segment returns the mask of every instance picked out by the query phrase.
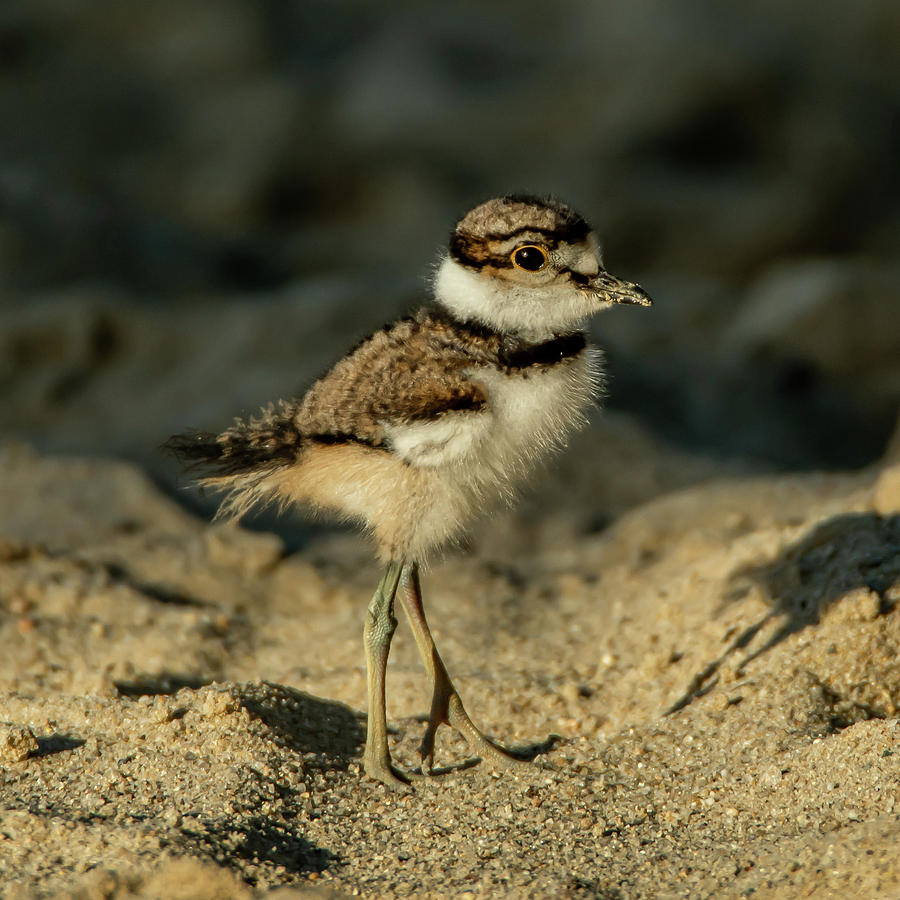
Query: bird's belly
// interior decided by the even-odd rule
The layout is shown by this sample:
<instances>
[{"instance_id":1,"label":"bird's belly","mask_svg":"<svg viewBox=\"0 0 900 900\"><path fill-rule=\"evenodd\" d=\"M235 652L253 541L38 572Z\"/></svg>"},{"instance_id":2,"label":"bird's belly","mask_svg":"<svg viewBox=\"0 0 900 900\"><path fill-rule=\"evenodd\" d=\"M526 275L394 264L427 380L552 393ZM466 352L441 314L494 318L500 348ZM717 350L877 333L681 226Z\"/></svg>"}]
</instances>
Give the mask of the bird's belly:
<instances>
[{"instance_id":1,"label":"bird's belly","mask_svg":"<svg viewBox=\"0 0 900 900\"><path fill-rule=\"evenodd\" d=\"M472 515L474 494L445 468L411 466L392 453L350 443L332 445L314 445L308 448L299 465L285 468L272 478L278 479L277 492L286 499L339 513L363 523L373 531L381 556L385 559L423 559L429 551L457 535Z\"/></svg>"}]
</instances>

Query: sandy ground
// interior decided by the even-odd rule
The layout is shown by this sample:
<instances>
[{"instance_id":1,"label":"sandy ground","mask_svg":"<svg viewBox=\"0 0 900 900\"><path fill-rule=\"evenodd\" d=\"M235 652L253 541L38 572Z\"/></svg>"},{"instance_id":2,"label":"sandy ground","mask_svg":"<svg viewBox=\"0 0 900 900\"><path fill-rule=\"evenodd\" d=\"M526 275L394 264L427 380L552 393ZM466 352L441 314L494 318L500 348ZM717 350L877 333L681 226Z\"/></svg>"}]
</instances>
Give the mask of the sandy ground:
<instances>
[{"instance_id":1,"label":"sandy ground","mask_svg":"<svg viewBox=\"0 0 900 900\"><path fill-rule=\"evenodd\" d=\"M127 463L42 457L22 446L6 446L0 461L0 765L0 896L13 898L452 896L457 897L900 897L900 652L900 467L887 465L850 475L723 476L682 488L714 473L709 464L661 452L630 423L611 417L578 442L571 455L516 512L500 513L477 530L471 543L425 572L424 591L439 644L472 715L491 735L535 756L533 763L499 774L470 759L461 740L444 728L439 736L437 777L416 780L413 795L397 796L359 774L366 694L360 635L364 608L378 575L364 538L327 530L291 555L276 536L196 520ZM396 760L414 770L429 692L410 634L400 625L389 671L389 709ZM603 446L611 451L602 494L593 462ZM639 476L618 492L617 453Z\"/></svg>"}]
</instances>

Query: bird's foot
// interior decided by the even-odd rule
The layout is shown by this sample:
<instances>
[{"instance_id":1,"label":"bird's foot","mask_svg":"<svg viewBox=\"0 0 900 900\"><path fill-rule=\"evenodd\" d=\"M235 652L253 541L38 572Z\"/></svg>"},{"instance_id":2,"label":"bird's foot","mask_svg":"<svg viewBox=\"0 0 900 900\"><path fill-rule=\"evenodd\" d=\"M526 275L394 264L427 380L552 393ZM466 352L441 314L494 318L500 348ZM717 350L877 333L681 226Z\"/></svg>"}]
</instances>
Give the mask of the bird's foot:
<instances>
[{"instance_id":1,"label":"bird's foot","mask_svg":"<svg viewBox=\"0 0 900 900\"><path fill-rule=\"evenodd\" d=\"M390 759L384 759L380 757L368 757L364 757L364 771L369 778L380 782L393 791L404 793L413 793L413 787L408 776L397 769L392 765Z\"/></svg>"},{"instance_id":2,"label":"bird's foot","mask_svg":"<svg viewBox=\"0 0 900 900\"><path fill-rule=\"evenodd\" d=\"M433 773L434 746L437 729L442 723L452 727L463 736L472 752L496 769L510 770L529 765L528 761L517 756L490 740L474 724L468 715L459 696L454 690L446 699L445 703L437 704L433 708L420 749L423 773L428 774Z\"/></svg>"}]
</instances>

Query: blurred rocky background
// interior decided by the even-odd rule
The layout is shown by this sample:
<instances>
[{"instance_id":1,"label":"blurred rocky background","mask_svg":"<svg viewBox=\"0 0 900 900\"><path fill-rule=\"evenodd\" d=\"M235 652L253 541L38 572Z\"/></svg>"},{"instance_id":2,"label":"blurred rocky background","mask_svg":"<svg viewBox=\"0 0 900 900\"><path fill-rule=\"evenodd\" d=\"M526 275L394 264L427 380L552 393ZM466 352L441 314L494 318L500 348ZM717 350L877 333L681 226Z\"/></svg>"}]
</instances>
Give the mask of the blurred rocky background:
<instances>
[{"instance_id":1,"label":"blurred rocky background","mask_svg":"<svg viewBox=\"0 0 900 900\"><path fill-rule=\"evenodd\" d=\"M299 390L357 337L423 299L431 266L457 216L485 197L510 191L553 192L580 208L602 234L608 268L645 285L658 300L653 311L615 310L594 323L613 373L608 404L649 435L678 449L760 470L858 467L879 458L894 426L900 395L900 7L890 0L857 3L612 4L583 1L443 4L208 0L135 4L8 0L0 8L0 433L44 451L122 456L139 462L170 486L176 477L155 449L167 435L186 426L217 427L275 397Z\"/></svg>"}]
</instances>

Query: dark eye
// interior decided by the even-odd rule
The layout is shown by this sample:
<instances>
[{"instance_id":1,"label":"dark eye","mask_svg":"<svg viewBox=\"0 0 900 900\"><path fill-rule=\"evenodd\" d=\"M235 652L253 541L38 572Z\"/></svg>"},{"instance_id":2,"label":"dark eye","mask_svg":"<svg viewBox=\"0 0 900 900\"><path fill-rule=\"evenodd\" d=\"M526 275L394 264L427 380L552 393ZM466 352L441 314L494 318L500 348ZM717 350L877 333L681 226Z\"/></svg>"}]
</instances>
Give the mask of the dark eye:
<instances>
[{"instance_id":1,"label":"dark eye","mask_svg":"<svg viewBox=\"0 0 900 900\"><path fill-rule=\"evenodd\" d=\"M534 272L539 271L547 265L548 260L547 253L540 247L533 245L528 245L516 249L511 255L511 259L515 267Z\"/></svg>"}]
</instances>

